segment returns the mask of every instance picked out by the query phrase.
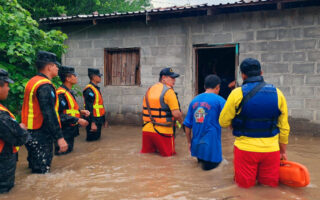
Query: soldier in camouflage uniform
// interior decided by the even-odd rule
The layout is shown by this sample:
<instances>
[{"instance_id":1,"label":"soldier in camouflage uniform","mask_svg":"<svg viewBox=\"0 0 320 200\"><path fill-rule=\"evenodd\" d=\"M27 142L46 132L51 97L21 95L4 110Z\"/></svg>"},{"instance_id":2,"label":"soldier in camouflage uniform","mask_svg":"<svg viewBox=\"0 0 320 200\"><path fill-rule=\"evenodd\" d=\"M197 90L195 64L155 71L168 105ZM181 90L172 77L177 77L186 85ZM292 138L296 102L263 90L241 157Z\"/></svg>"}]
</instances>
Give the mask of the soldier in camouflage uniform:
<instances>
[{"instance_id":1,"label":"soldier in camouflage uniform","mask_svg":"<svg viewBox=\"0 0 320 200\"><path fill-rule=\"evenodd\" d=\"M72 90L72 86L77 83L77 76L73 67L65 66L61 66L59 70L59 76L63 84L58 88L57 92L59 99L59 114L61 119L62 129L63 135L68 144L68 150L63 153L59 153L60 148L56 142L55 145L55 154L58 155L69 153L73 150L74 142L74 137L79 136L79 125L85 127L88 125L88 121L82 118L81 119L81 115L87 117L91 114L88 110L80 110Z\"/></svg>"},{"instance_id":2,"label":"soldier in camouflage uniform","mask_svg":"<svg viewBox=\"0 0 320 200\"><path fill-rule=\"evenodd\" d=\"M28 134L26 130L26 126L22 123L20 124L16 121L14 116L7 108L0 104L0 193L4 193L9 191L14 185L16 165L17 159L17 151L19 150L19 146L26 144ZM4 100L7 98L9 90L9 84L14 82L8 77L8 73L4 70L0 68L0 100Z\"/></svg>"},{"instance_id":3,"label":"soldier in camouflage uniform","mask_svg":"<svg viewBox=\"0 0 320 200\"><path fill-rule=\"evenodd\" d=\"M39 74L30 79L25 88L24 99L22 110L22 122L27 126L32 138L26 145L28 152L29 167L32 169L32 173L46 173L50 171L50 167L53 156L53 144L55 140L60 148L60 152L64 152L68 149L68 145L65 140L62 133L60 119L58 111L59 103L55 88L50 80L58 75L58 66L59 64L56 60L56 55L50 52L40 51L36 62L36 64Z\"/></svg>"}]
</instances>

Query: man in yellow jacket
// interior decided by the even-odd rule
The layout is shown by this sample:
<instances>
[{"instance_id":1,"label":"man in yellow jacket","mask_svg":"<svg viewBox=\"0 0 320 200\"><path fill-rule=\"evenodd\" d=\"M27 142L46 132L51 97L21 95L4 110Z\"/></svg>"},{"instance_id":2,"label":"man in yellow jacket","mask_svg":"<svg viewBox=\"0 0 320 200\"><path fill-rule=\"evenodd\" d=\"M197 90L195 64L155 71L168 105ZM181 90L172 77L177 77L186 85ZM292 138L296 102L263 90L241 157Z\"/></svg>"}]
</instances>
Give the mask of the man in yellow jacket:
<instances>
[{"instance_id":1,"label":"man in yellow jacket","mask_svg":"<svg viewBox=\"0 0 320 200\"><path fill-rule=\"evenodd\" d=\"M171 156L175 154L174 133L175 119L181 123L182 123L182 115L179 104L177 96L173 89L175 83L175 79L181 75L176 73L170 68L163 68L160 73L159 82L150 87L146 93L143 100L143 119L144 123L142 141L142 146L141 153L150 153L158 151L162 156Z\"/></svg>"},{"instance_id":2,"label":"man in yellow jacket","mask_svg":"<svg viewBox=\"0 0 320 200\"><path fill-rule=\"evenodd\" d=\"M265 83L262 76L261 66L258 60L251 58L247 58L240 64L241 76L244 81L242 86L233 90L228 98L219 118L219 122L222 127L232 127L234 136L236 137L234 145L234 160L235 182L241 187L248 188L255 185L257 180L261 184L274 187L278 185L279 179L279 175L280 159L287 159L286 150L290 128L288 122L288 117L287 104L283 93L277 88L270 84Z\"/></svg>"}]
</instances>

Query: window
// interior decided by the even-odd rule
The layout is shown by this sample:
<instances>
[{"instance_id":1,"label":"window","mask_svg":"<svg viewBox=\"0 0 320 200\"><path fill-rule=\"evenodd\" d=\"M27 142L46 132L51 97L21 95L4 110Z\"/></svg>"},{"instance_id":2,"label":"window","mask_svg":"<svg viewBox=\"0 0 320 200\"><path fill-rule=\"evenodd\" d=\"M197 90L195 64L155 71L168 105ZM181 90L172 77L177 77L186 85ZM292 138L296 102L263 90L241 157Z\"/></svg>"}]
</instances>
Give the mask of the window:
<instances>
[{"instance_id":1,"label":"window","mask_svg":"<svg viewBox=\"0 0 320 200\"><path fill-rule=\"evenodd\" d=\"M138 48L130 48L126 49L105 49L104 57L105 69L105 85L140 85L140 52Z\"/></svg>"}]
</instances>

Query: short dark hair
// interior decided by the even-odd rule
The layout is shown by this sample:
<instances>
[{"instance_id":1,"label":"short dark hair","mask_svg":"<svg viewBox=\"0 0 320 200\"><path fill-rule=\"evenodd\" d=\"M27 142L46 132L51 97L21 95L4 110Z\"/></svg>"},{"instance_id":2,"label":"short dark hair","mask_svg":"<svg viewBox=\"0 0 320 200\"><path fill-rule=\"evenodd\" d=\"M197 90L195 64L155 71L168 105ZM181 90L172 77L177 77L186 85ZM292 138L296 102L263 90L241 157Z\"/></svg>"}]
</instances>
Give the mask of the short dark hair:
<instances>
[{"instance_id":1,"label":"short dark hair","mask_svg":"<svg viewBox=\"0 0 320 200\"><path fill-rule=\"evenodd\" d=\"M62 81L63 84L66 80L66 78L71 76L74 74L68 73L66 74L64 74L60 76L60 80Z\"/></svg>"},{"instance_id":2,"label":"short dark hair","mask_svg":"<svg viewBox=\"0 0 320 200\"><path fill-rule=\"evenodd\" d=\"M159 81L160 83L162 79L163 78L161 77L165 75L161 75L159 77Z\"/></svg>"},{"instance_id":3,"label":"short dark hair","mask_svg":"<svg viewBox=\"0 0 320 200\"><path fill-rule=\"evenodd\" d=\"M90 74L88 75L91 82L92 78L93 80L93 76L97 75L95 74Z\"/></svg>"},{"instance_id":4,"label":"short dark hair","mask_svg":"<svg viewBox=\"0 0 320 200\"><path fill-rule=\"evenodd\" d=\"M221 83L221 79L216 75L210 74L211 75L207 75L205 79L204 84L205 89L213 89L218 85Z\"/></svg>"},{"instance_id":5,"label":"short dark hair","mask_svg":"<svg viewBox=\"0 0 320 200\"><path fill-rule=\"evenodd\" d=\"M6 81L2 80L0 80L0 87L3 87L5 85Z\"/></svg>"},{"instance_id":6,"label":"short dark hair","mask_svg":"<svg viewBox=\"0 0 320 200\"><path fill-rule=\"evenodd\" d=\"M50 63L47 62L39 61L36 61L36 66L38 70L39 71L45 68L46 65Z\"/></svg>"}]
</instances>

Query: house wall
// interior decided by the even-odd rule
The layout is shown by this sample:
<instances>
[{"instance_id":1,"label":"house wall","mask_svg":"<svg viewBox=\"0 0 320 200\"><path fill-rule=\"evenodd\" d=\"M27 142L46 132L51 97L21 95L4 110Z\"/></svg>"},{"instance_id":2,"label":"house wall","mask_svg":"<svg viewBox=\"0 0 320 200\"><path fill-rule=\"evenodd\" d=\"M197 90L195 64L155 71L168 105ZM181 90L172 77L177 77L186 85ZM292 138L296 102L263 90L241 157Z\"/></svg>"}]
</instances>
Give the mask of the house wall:
<instances>
[{"instance_id":1,"label":"house wall","mask_svg":"<svg viewBox=\"0 0 320 200\"><path fill-rule=\"evenodd\" d=\"M307 119L320 124L320 7L314 7L277 11L271 11L240 13L178 19L152 20L147 23L141 21L101 24L89 26L69 26L62 29L70 36L66 43L69 47L68 51L63 58L63 64L74 66L79 76L79 83L82 88L88 83L87 68L94 67L104 71L104 48L122 48L139 47L141 58L141 86L103 86L103 80L101 86L110 122L141 123L141 106L143 97L148 87L158 81L158 75L162 67L169 66L182 75L176 81L175 89L179 94L183 112L186 113L188 104L193 97L195 89L195 69L193 44L215 44L240 43L240 62L247 57L254 57L261 61L265 80L281 89L287 100L290 117Z\"/></svg>"}]
</instances>

